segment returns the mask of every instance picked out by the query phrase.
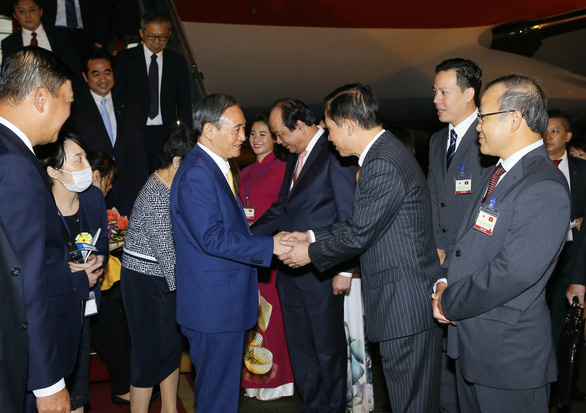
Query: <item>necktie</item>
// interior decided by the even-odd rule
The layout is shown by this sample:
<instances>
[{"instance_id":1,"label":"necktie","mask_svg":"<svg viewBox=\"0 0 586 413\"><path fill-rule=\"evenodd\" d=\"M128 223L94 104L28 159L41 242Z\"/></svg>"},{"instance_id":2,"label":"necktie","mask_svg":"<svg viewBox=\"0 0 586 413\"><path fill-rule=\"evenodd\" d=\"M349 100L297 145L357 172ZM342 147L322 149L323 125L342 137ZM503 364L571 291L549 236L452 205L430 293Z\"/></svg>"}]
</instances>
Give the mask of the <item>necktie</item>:
<instances>
[{"instance_id":1,"label":"necktie","mask_svg":"<svg viewBox=\"0 0 586 413\"><path fill-rule=\"evenodd\" d=\"M107 105L106 107L107 100L106 98L102 98L101 102L101 106L100 113L103 120L104 124L105 127L113 147L115 146L114 136L112 131L112 127L110 117L107 110Z\"/></svg>"},{"instance_id":2,"label":"necktie","mask_svg":"<svg viewBox=\"0 0 586 413\"><path fill-rule=\"evenodd\" d=\"M456 147L457 135L454 129L451 130L450 138L450 142L446 155L446 170L448 169L451 163L451 162L456 150Z\"/></svg>"},{"instance_id":3,"label":"necktie","mask_svg":"<svg viewBox=\"0 0 586 413\"><path fill-rule=\"evenodd\" d=\"M482 202L484 203L488 198L497 185L497 184L499 180L500 176L506 172L504 168L503 168L501 164L499 164L492 173L489 185L486 194L483 199Z\"/></svg>"},{"instance_id":4,"label":"necktie","mask_svg":"<svg viewBox=\"0 0 586 413\"><path fill-rule=\"evenodd\" d=\"M31 37L30 45L34 46L38 46L37 34L36 32L32 32L31 34L32 38Z\"/></svg>"},{"instance_id":5,"label":"necktie","mask_svg":"<svg viewBox=\"0 0 586 413\"><path fill-rule=\"evenodd\" d=\"M66 23L68 28L72 30L74 30L78 28L78 23L76 10L75 5L75 0L67 0L65 1Z\"/></svg>"},{"instance_id":6,"label":"necktie","mask_svg":"<svg viewBox=\"0 0 586 413\"><path fill-rule=\"evenodd\" d=\"M231 168L226 174L227 180L228 178L228 183L233 194L236 199L236 194L234 184L233 176L231 170Z\"/></svg>"},{"instance_id":7,"label":"necktie","mask_svg":"<svg viewBox=\"0 0 586 413\"><path fill-rule=\"evenodd\" d=\"M159 111L159 73L157 61L157 55L153 54L151 57L151 62L149 68L149 76L150 102L149 111L148 115L149 119L154 119L158 115Z\"/></svg>"},{"instance_id":8,"label":"necktie","mask_svg":"<svg viewBox=\"0 0 586 413\"><path fill-rule=\"evenodd\" d=\"M307 150L305 150L300 153L298 160L295 171L294 170L293 182L295 183L298 178L303 166L303 162L307 154Z\"/></svg>"},{"instance_id":9,"label":"necktie","mask_svg":"<svg viewBox=\"0 0 586 413\"><path fill-rule=\"evenodd\" d=\"M555 165L559 167L560 162L561 164L562 159L556 159L558 160L554 160L552 161L556 164Z\"/></svg>"}]
</instances>

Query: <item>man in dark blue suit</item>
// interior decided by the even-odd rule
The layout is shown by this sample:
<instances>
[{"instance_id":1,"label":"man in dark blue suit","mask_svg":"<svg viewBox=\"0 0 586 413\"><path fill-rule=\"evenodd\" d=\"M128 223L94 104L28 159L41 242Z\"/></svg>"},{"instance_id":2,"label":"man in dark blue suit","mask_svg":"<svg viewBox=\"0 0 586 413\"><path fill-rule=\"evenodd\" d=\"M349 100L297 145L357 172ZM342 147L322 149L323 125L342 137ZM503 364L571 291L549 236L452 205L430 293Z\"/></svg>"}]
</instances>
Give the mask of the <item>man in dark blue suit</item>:
<instances>
[{"instance_id":1,"label":"man in dark blue suit","mask_svg":"<svg viewBox=\"0 0 586 413\"><path fill-rule=\"evenodd\" d=\"M28 380L25 407L28 412L70 412L69 396L64 380L72 371L77 355L81 324L81 307L77 297L88 294L89 284L85 280L85 286L75 281L67 264L68 256L48 175L41 167L34 154L33 147L55 141L62 125L69 115L73 94L68 70L55 55L39 47L29 46L17 52L5 62L0 79L0 196L0 217L5 224L22 265L26 318L21 328L28 330L29 339Z\"/></svg>"},{"instance_id":2,"label":"man in dark blue suit","mask_svg":"<svg viewBox=\"0 0 586 413\"><path fill-rule=\"evenodd\" d=\"M37 45L51 51L64 60L71 70L77 75L79 71L79 64L67 31L61 28L49 27L44 27L41 22L41 18L43 14L43 9L38 0L18 0L13 2L13 16L21 26L20 30L3 39L1 43L3 62L11 55L24 46L33 45Z\"/></svg>"},{"instance_id":3,"label":"man in dark blue suit","mask_svg":"<svg viewBox=\"0 0 586 413\"><path fill-rule=\"evenodd\" d=\"M302 397L305 412L343 412L346 400L346 342L344 328L344 293L349 291L353 273L358 272L358 266L346 263L321 275L312 265L295 270L281 264L277 270L277 284L282 310L287 342L295 381ZM273 104L269 119L270 126L279 143L295 155L289 157L283 182L277 201L252 227L253 234L271 235L280 231L302 230L344 221L351 216L356 173L356 163L342 161L329 141L327 131L316 124L314 115L302 101L291 99L281 99Z\"/></svg>"},{"instance_id":4,"label":"man in dark blue suit","mask_svg":"<svg viewBox=\"0 0 586 413\"><path fill-rule=\"evenodd\" d=\"M234 191L233 179L228 160L240 155L241 146L244 141L245 118L235 99L229 95L215 94L207 97L200 102L194 111L194 128L198 136L198 143L184 159L174 179L170 198L173 229L176 250L177 320L190 343L190 353L196 372L194 389L198 413L237 413L238 407L241 367L247 331L256 324L259 302L256 266L270 267L274 247L282 248L272 237L251 235L244 211Z\"/></svg>"},{"instance_id":5,"label":"man in dark blue suit","mask_svg":"<svg viewBox=\"0 0 586 413\"><path fill-rule=\"evenodd\" d=\"M326 273L351 257L359 256L363 286L366 336L372 341L379 342L385 376L393 412L437 412L439 403L440 330L434 322L429 307L429 297L434 279L440 270L431 224L431 209L429 194L423 173L415 159L405 146L389 132L384 130L378 121L378 100L369 86L353 83L337 89L326 98L325 123L329 131L329 137L342 157L356 156L361 167L355 190L353 212L349 219L321 228L316 226L304 233L297 232L282 240L288 245L295 246L292 251L279 257L294 268L301 268L311 262L320 273ZM286 241L289 237L300 242Z\"/></svg>"},{"instance_id":6,"label":"man in dark blue suit","mask_svg":"<svg viewBox=\"0 0 586 413\"><path fill-rule=\"evenodd\" d=\"M123 96L135 100L139 107L139 115L143 126L150 171L155 171L161 144L169 130L178 120L190 126L192 114L190 86L186 61L182 56L166 48L169 37L171 34L169 18L158 12L147 12L142 16L140 34L144 44L122 51L117 56L116 76L117 92Z\"/></svg>"}]
</instances>

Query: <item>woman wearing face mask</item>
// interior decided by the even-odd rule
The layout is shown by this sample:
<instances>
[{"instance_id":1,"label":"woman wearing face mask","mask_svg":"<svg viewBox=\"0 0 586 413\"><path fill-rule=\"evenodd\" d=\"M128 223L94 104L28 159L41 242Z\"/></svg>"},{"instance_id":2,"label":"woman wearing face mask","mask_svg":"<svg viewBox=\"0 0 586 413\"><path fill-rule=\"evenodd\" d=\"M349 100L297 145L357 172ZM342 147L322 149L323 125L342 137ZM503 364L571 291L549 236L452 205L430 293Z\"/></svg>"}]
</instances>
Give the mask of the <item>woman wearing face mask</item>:
<instances>
[{"instance_id":1,"label":"woman wearing face mask","mask_svg":"<svg viewBox=\"0 0 586 413\"><path fill-rule=\"evenodd\" d=\"M54 143L38 149L39 159L52 181L52 190L62 224L63 237L69 251L69 264L72 274L73 283L79 297L83 302L84 315L79 349L77 361L72 375L65 381L70 394L72 412L83 412L84 406L89 399L89 361L90 339L89 316L97 313L100 296L100 290L97 281L103 270L108 254L107 229L107 218L104 198L100 190L92 186L92 172L86 157L85 146L75 135L67 135ZM95 244L96 251L81 251L77 243Z\"/></svg>"}]
</instances>

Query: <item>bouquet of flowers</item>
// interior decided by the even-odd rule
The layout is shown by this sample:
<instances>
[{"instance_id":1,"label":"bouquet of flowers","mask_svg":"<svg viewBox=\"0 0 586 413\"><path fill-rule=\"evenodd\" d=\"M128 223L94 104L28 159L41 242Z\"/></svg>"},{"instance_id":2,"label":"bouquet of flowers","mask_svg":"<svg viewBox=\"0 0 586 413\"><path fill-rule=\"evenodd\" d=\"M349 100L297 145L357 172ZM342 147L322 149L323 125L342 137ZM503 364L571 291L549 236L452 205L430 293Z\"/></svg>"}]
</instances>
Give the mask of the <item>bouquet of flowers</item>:
<instances>
[{"instance_id":1,"label":"bouquet of flowers","mask_svg":"<svg viewBox=\"0 0 586 413\"><path fill-rule=\"evenodd\" d=\"M126 216L121 216L116 208L108 209L107 211L108 226L107 226L109 246L110 251L112 251L123 246L127 227L129 222Z\"/></svg>"}]
</instances>

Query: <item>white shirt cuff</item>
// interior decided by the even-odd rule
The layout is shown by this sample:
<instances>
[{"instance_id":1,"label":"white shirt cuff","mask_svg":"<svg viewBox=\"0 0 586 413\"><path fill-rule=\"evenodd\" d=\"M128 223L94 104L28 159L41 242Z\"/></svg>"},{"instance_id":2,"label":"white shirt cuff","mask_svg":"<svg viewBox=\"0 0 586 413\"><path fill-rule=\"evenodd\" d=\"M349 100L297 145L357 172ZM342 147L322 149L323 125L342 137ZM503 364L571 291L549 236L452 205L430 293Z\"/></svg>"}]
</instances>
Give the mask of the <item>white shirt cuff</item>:
<instances>
[{"instance_id":1,"label":"white shirt cuff","mask_svg":"<svg viewBox=\"0 0 586 413\"><path fill-rule=\"evenodd\" d=\"M433 291L434 293L436 292L436 288L438 284L443 282L444 283L447 285L447 279L445 278L440 278L434 283L433 287Z\"/></svg>"},{"instance_id":2,"label":"white shirt cuff","mask_svg":"<svg viewBox=\"0 0 586 413\"><path fill-rule=\"evenodd\" d=\"M37 397L45 397L50 396L57 393L63 389L65 388L65 381L66 380L62 379L50 387L34 390L33 389L33 394Z\"/></svg>"},{"instance_id":3,"label":"white shirt cuff","mask_svg":"<svg viewBox=\"0 0 586 413\"><path fill-rule=\"evenodd\" d=\"M340 272L339 275L349 278L350 278L354 275L352 273L346 272Z\"/></svg>"},{"instance_id":4,"label":"white shirt cuff","mask_svg":"<svg viewBox=\"0 0 586 413\"><path fill-rule=\"evenodd\" d=\"M311 243L317 242L316 241L316 240L314 232L312 230L308 230L308 234L309 233L311 239Z\"/></svg>"}]
</instances>

